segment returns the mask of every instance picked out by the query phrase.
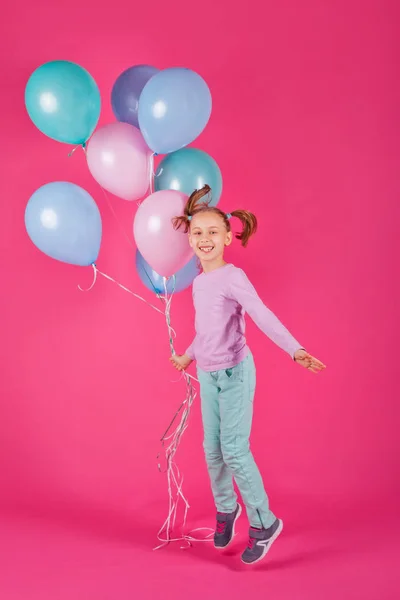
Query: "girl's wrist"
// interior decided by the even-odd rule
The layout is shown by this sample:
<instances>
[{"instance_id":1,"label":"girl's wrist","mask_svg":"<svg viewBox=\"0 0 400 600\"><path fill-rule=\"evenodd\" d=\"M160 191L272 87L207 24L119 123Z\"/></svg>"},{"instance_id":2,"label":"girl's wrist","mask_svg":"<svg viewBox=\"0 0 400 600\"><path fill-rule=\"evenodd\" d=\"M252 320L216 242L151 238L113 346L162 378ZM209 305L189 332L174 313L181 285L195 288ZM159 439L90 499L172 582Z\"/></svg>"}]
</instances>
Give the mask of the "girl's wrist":
<instances>
[{"instance_id":1,"label":"girl's wrist","mask_svg":"<svg viewBox=\"0 0 400 600\"><path fill-rule=\"evenodd\" d=\"M305 353L305 349L304 348L300 348L296 350L293 356L293 360L296 361L297 361L296 354L301 351L304 351Z\"/></svg>"}]
</instances>

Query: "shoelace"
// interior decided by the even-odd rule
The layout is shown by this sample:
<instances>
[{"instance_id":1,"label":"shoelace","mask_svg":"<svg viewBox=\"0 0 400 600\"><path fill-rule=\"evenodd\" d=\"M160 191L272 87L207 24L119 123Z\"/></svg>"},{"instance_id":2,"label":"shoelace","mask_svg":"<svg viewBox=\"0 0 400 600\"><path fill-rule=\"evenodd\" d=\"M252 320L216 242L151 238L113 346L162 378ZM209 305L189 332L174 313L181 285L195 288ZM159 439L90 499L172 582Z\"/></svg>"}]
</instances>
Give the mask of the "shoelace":
<instances>
[{"instance_id":1,"label":"shoelace","mask_svg":"<svg viewBox=\"0 0 400 600\"><path fill-rule=\"evenodd\" d=\"M225 530L226 525L226 521L221 521L218 519L218 515L225 516L225 513L218 513L217 518L216 533L219 534L223 534Z\"/></svg>"},{"instance_id":2,"label":"shoelace","mask_svg":"<svg viewBox=\"0 0 400 600\"><path fill-rule=\"evenodd\" d=\"M250 536L249 538L248 545L248 549L252 550L255 544L256 540L256 539Z\"/></svg>"},{"instance_id":3,"label":"shoelace","mask_svg":"<svg viewBox=\"0 0 400 600\"><path fill-rule=\"evenodd\" d=\"M225 530L226 522L217 521L217 529L216 527L217 534L223 534Z\"/></svg>"}]
</instances>

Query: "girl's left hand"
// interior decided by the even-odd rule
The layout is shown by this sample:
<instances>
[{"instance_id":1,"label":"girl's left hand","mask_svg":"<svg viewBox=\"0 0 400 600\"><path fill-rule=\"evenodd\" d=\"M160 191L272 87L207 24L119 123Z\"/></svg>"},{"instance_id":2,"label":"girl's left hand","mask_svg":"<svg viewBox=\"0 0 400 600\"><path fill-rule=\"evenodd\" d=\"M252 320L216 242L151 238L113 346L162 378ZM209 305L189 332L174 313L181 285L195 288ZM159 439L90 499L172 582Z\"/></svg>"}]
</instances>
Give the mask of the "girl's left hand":
<instances>
[{"instance_id":1,"label":"girl's left hand","mask_svg":"<svg viewBox=\"0 0 400 600\"><path fill-rule=\"evenodd\" d=\"M323 363L309 354L304 350L297 350L294 355L294 360L299 364L314 373L317 373L325 369L327 367Z\"/></svg>"}]
</instances>

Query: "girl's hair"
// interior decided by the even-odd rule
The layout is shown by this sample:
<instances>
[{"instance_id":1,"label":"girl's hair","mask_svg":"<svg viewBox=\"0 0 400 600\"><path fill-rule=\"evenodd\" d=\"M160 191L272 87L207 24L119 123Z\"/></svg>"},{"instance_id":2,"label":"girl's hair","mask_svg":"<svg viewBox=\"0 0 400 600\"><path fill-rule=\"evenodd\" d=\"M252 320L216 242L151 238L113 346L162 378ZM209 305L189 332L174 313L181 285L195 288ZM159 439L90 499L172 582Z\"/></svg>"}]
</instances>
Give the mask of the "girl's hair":
<instances>
[{"instance_id":1,"label":"girl's hair","mask_svg":"<svg viewBox=\"0 0 400 600\"><path fill-rule=\"evenodd\" d=\"M202 188L193 192L188 199L184 209L184 215L173 218L173 225L176 230L183 228L186 234L189 230L192 217L198 214L207 212L219 215L223 220L228 232L231 232L230 217L236 217L242 222L242 231L234 236L240 240L243 246L246 247L251 236L257 232L257 219L253 213L243 210L236 210L230 213L225 213L217 207L209 206L211 198L211 188L206 184ZM208 199L202 199L209 194Z\"/></svg>"}]
</instances>

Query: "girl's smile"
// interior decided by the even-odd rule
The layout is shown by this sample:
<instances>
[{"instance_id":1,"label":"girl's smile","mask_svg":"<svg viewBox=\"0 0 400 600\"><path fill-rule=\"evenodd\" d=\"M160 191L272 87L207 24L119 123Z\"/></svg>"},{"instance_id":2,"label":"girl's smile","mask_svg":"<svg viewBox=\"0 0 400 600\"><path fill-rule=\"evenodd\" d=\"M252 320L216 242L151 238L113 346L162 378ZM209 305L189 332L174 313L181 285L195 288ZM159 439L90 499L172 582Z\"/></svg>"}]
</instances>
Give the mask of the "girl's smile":
<instances>
[{"instance_id":1,"label":"girl's smile","mask_svg":"<svg viewBox=\"0 0 400 600\"><path fill-rule=\"evenodd\" d=\"M196 255L200 260L204 269L211 270L220 266L223 264L223 256L225 247L231 244L232 238L231 232L228 232L224 222L220 215L210 212L203 212L193 216L191 223L189 234L189 242Z\"/></svg>"}]
</instances>

